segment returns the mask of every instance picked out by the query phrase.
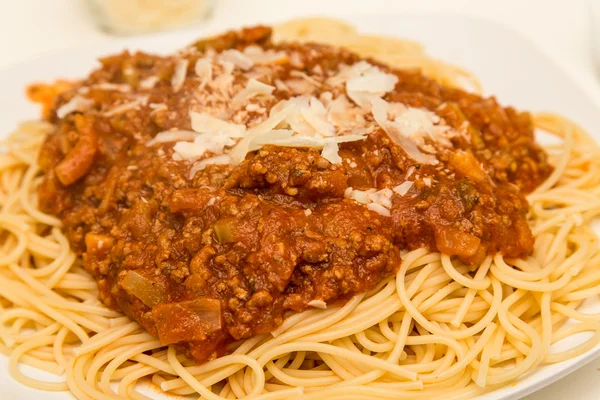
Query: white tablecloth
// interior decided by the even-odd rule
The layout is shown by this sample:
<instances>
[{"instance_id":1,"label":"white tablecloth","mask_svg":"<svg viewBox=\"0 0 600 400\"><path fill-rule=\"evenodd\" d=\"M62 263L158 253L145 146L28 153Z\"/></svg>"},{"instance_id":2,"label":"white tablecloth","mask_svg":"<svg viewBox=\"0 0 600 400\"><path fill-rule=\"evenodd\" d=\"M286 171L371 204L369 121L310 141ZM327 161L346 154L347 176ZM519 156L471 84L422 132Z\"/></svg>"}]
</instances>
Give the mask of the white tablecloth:
<instances>
[{"instance_id":1,"label":"white tablecloth","mask_svg":"<svg viewBox=\"0 0 600 400\"><path fill-rule=\"evenodd\" d=\"M600 81L591 60L589 33L590 17L584 0L451 0L288 0L217 0L218 4L213 17L215 23L250 23L269 19L318 14L405 13L434 12L457 13L490 18L511 27L538 45L580 85L599 107L600 105ZM85 0L0 0L0 67L25 61L39 53L111 40L116 39L96 29L84 4ZM600 359L567 377L532 395L528 396L526 400L600 400Z\"/></svg>"}]
</instances>

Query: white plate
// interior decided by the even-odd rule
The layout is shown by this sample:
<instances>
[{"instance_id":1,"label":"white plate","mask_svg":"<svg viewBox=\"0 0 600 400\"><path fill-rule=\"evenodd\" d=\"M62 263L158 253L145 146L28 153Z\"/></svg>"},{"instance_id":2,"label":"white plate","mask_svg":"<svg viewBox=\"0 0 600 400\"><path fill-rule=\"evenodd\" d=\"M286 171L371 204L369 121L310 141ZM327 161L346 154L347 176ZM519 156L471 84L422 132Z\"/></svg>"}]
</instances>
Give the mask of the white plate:
<instances>
[{"instance_id":1,"label":"white plate","mask_svg":"<svg viewBox=\"0 0 600 400\"><path fill-rule=\"evenodd\" d=\"M433 15L408 16L382 15L348 17L364 32L385 34L412 39L423 43L432 55L465 67L479 76L484 85L486 93L496 95L502 103L533 111L551 111L558 112L571 118L593 133L600 132L600 117L591 100L548 58L530 43L516 33L490 21L457 16ZM161 52L172 51L211 31L210 33L227 28L222 26L213 26L203 31L191 31L165 34L148 37L124 40L88 49L80 49L48 54L0 72L0 135L7 134L20 120L36 118L38 109L26 101L23 95L24 88L29 82L81 76L95 66L94 58L127 48ZM541 367L516 383L482 396L478 400L518 399L555 381L600 356L600 345L580 357L558 364ZM69 394L40 392L22 386L14 382L8 375L6 357L0 358L0 398L9 400L44 399L69 399ZM600 300L586 304L586 311L600 312ZM573 345L586 338L582 337L567 339L562 345Z\"/></svg>"}]
</instances>

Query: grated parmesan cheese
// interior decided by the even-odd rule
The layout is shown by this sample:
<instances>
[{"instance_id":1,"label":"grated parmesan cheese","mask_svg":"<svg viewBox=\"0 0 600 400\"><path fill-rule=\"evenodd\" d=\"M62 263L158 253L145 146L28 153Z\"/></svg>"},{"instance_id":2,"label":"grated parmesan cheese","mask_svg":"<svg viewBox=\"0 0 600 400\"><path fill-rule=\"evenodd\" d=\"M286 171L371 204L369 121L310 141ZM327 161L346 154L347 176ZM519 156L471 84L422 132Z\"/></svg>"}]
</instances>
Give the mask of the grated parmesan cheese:
<instances>
[{"instance_id":1,"label":"grated parmesan cheese","mask_svg":"<svg viewBox=\"0 0 600 400\"><path fill-rule=\"evenodd\" d=\"M192 130L201 133L218 133L223 134L231 138L238 138L243 137L246 129L245 125L239 124L235 124L222 120L204 112L201 113L190 111L190 115Z\"/></svg>"},{"instance_id":2,"label":"grated parmesan cheese","mask_svg":"<svg viewBox=\"0 0 600 400\"><path fill-rule=\"evenodd\" d=\"M406 195L413 185L413 182L409 181L406 181L401 184L394 187L392 190L399 195L402 196Z\"/></svg>"},{"instance_id":3,"label":"grated parmesan cheese","mask_svg":"<svg viewBox=\"0 0 600 400\"><path fill-rule=\"evenodd\" d=\"M321 156L333 164L342 164L342 158L338 155L339 147L337 143L332 141L328 141L323 147L321 154Z\"/></svg>"},{"instance_id":4,"label":"grated parmesan cheese","mask_svg":"<svg viewBox=\"0 0 600 400\"><path fill-rule=\"evenodd\" d=\"M174 71L172 76L171 83L174 92L178 92L183 86L187 74L187 70L189 62L189 60L185 59L180 59L175 63Z\"/></svg>"},{"instance_id":5,"label":"grated parmesan cheese","mask_svg":"<svg viewBox=\"0 0 600 400\"><path fill-rule=\"evenodd\" d=\"M91 89L105 90L110 91L128 92L132 89L129 85L125 84L118 84L107 82L103 83L100 83L90 86Z\"/></svg>"},{"instance_id":6,"label":"grated parmesan cheese","mask_svg":"<svg viewBox=\"0 0 600 400\"><path fill-rule=\"evenodd\" d=\"M388 92L392 91L398 81L398 77L395 75L382 72L378 67L371 67L359 76L349 79L346 83L346 92L361 92L373 94L381 96Z\"/></svg>"},{"instance_id":7,"label":"grated parmesan cheese","mask_svg":"<svg viewBox=\"0 0 600 400\"><path fill-rule=\"evenodd\" d=\"M198 89L203 89L206 85L206 84L212 80L213 73L212 70L212 63L210 59L206 58L202 58L197 60L194 68L196 75L200 78L201 82Z\"/></svg>"},{"instance_id":8,"label":"grated parmesan cheese","mask_svg":"<svg viewBox=\"0 0 600 400\"><path fill-rule=\"evenodd\" d=\"M300 112L305 121L319 134L327 137L334 136L336 132L335 127L327 121L327 110L321 101L312 95L309 101L309 107L300 108Z\"/></svg>"},{"instance_id":9,"label":"grated parmesan cheese","mask_svg":"<svg viewBox=\"0 0 600 400\"><path fill-rule=\"evenodd\" d=\"M280 64L286 62L288 58L287 54L283 51L276 51L271 49L265 50L258 46L252 45L247 47L243 50L243 54L253 61L254 64L259 65L276 64Z\"/></svg>"},{"instance_id":10,"label":"grated parmesan cheese","mask_svg":"<svg viewBox=\"0 0 600 400\"><path fill-rule=\"evenodd\" d=\"M254 151L259 149L263 146L272 142L273 140L289 138L293 136L294 132L288 129L277 129L256 135L252 139L248 147L248 151Z\"/></svg>"},{"instance_id":11,"label":"grated parmesan cheese","mask_svg":"<svg viewBox=\"0 0 600 400\"><path fill-rule=\"evenodd\" d=\"M265 84L255 79L249 79L246 87L235 95L231 102L231 106L235 108L245 103L252 98L258 96L270 96L276 88L273 86Z\"/></svg>"},{"instance_id":12,"label":"grated parmesan cheese","mask_svg":"<svg viewBox=\"0 0 600 400\"><path fill-rule=\"evenodd\" d=\"M308 301L307 305L313 307L321 309L327 309L327 307L326 303L322 300L313 300L309 302Z\"/></svg>"},{"instance_id":13,"label":"grated parmesan cheese","mask_svg":"<svg viewBox=\"0 0 600 400\"><path fill-rule=\"evenodd\" d=\"M278 91L286 92L290 91L290 89L284 82L279 79L275 79L274 83Z\"/></svg>"},{"instance_id":14,"label":"grated parmesan cheese","mask_svg":"<svg viewBox=\"0 0 600 400\"><path fill-rule=\"evenodd\" d=\"M205 169L209 165L225 165L230 164L231 161L228 155L220 155L218 156L210 157L199 161L194 163L190 169L189 175L189 179L193 179L197 172ZM211 199L212 200L215 198Z\"/></svg>"},{"instance_id":15,"label":"grated parmesan cheese","mask_svg":"<svg viewBox=\"0 0 600 400\"><path fill-rule=\"evenodd\" d=\"M350 66L344 66L340 68L340 72L336 75L327 79L326 84L333 86L337 86L345 84L350 79L358 77L372 67L372 65L365 61L360 61Z\"/></svg>"},{"instance_id":16,"label":"grated parmesan cheese","mask_svg":"<svg viewBox=\"0 0 600 400\"><path fill-rule=\"evenodd\" d=\"M156 76L150 76L140 81L139 86L141 87L140 88L148 90L154 88L159 81L160 81L160 77Z\"/></svg>"},{"instance_id":17,"label":"grated parmesan cheese","mask_svg":"<svg viewBox=\"0 0 600 400\"><path fill-rule=\"evenodd\" d=\"M203 133L196 136L193 142L187 142L183 141L177 142L173 148L177 155L184 160L195 160L199 158L207 152L211 152L215 154L222 154L225 146L232 146L236 143L231 137L221 132L215 133Z\"/></svg>"},{"instance_id":18,"label":"grated parmesan cheese","mask_svg":"<svg viewBox=\"0 0 600 400\"><path fill-rule=\"evenodd\" d=\"M374 188L363 191L348 187L344 193L344 197L350 199L354 200L359 203L366 205L368 209L378 213L378 214L389 217L391 215L390 210L392 206L392 202L391 199L393 195L393 191L389 188L385 188L378 191Z\"/></svg>"},{"instance_id":19,"label":"grated parmesan cheese","mask_svg":"<svg viewBox=\"0 0 600 400\"><path fill-rule=\"evenodd\" d=\"M392 122L388 118L389 108L390 104L384 100L376 96L370 96L366 99L371 103L371 111L374 119L377 123L390 137L394 142L402 148L409 157L420 163L433 165L438 163L437 157L424 153L418 147L417 142L420 134L427 134L433 136L433 122L439 122L439 117L433 113L410 107L405 107L403 111Z\"/></svg>"},{"instance_id":20,"label":"grated parmesan cheese","mask_svg":"<svg viewBox=\"0 0 600 400\"><path fill-rule=\"evenodd\" d=\"M309 95L313 93L314 89L314 85L310 82L303 79L288 79L285 83L291 92L296 95Z\"/></svg>"},{"instance_id":21,"label":"grated parmesan cheese","mask_svg":"<svg viewBox=\"0 0 600 400\"><path fill-rule=\"evenodd\" d=\"M142 104L141 100L135 100L128 102L115 107L108 111L103 114L107 117L108 117L123 113L130 110L138 108Z\"/></svg>"},{"instance_id":22,"label":"grated parmesan cheese","mask_svg":"<svg viewBox=\"0 0 600 400\"><path fill-rule=\"evenodd\" d=\"M217 59L220 64L228 63L241 69L245 71L249 70L254 66L254 62L249 57L238 50L233 49L229 49L222 52L218 55Z\"/></svg>"},{"instance_id":23,"label":"grated parmesan cheese","mask_svg":"<svg viewBox=\"0 0 600 400\"><path fill-rule=\"evenodd\" d=\"M69 101L57 109L56 113L57 117L61 119L74 112L82 112L88 110L95 103L91 100L78 95L76 95Z\"/></svg>"},{"instance_id":24,"label":"grated parmesan cheese","mask_svg":"<svg viewBox=\"0 0 600 400\"><path fill-rule=\"evenodd\" d=\"M434 123L439 123L440 119L436 114L429 111L410 107L408 107L407 110L396 117L393 123L405 136L414 136L420 133L424 133L433 138L435 128Z\"/></svg>"},{"instance_id":25,"label":"grated parmesan cheese","mask_svg":"<svg viewBox=\"0 0 600 400\"><path fill-rule=\"evenodd\" d=\"M370 103L369 98L373 96L380 97L384 96L388 92L392 91L398 81L398 77L395 75L386 73L380 70L378 67L370 66L371 67L363 71L358 75L346 81L346 93L355 103L361 107L367 107Z\"/></svg>"},{"instance_id":26,"label":"grated parmesan cheese","mask_svg":"<svg viewBox=\"0 0 600 400\"><path fill-rule=\"evenodd\" d=\"M265 142L254 139L253 143L265 145L268 144L286 147L305 147L321 149L328 143L339 143L355 141L364 140L365 136L355 135L341 136L333 138L327 138L327 139L309 136L297 135L286 138L272 139Z\"/></svg>"},{"instance_id":27,"label":"grated parmesan cheese","mask_svg":"<svg viewBox=\"0 0 600 400\"><path fill-rule=\"evenodd\" d=\"M147 146L151 146L155 144L183 141L192 141L197 137L197 132L184 130L172 130L170 131L164 131L157 134L156 136L146 143Z\"/></svg>"}]
</instances>

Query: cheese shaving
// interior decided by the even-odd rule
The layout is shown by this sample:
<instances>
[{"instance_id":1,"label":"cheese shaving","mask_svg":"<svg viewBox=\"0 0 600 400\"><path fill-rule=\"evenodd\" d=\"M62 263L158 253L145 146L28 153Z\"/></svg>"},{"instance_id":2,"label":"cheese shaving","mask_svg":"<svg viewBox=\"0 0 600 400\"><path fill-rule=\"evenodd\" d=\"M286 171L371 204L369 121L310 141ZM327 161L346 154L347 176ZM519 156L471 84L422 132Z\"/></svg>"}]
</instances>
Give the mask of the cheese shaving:
<instances>
[{"instance_id":1,"label":"cheese shaving","mask_svg":"<svg viewBox=\"0 0 600 400\"><path fill-rule=\"evenodd\" d=\"M193 130L200 133L220 133L231 138L242 138L246 129L245 125L239 124L233 124L215 117L207 113L201 113L190 111L191 125Z\"/></svg>"},{"instance_id":2,"label":"cheese shaving","mask_svg":"<svg viewBox=\"0 0 600 400\"><path fill-rule=\"evenodd\" d=\"M248 129L248 134L259 134L267 132L272 130L280 124L286 119L292 108L292 105L284 101L274 106L271 110L269 118L254 126ZM281 104L284 107L280 107Z\"/></svg>"},{"instance_id":3,"label":"cheese shaving","mask_svg":"<svg viewBox=\"0 0 600 400\"><path fill-rule=\"evenodd\" d=\"M91 100L78 95L75 95L71 100L64 104L56 110L56 114L58 118L63 118L69 114L75 112L82 112L88 110L95 103Z\"/></svg>"},{"instance_id":4,"label":"cheese shaving","mask_svg":"<svg viewBox=\"0 0 600 400\"><path fill-rule=\"evenodd\" d=\"M367 194L368 199L373 203L376 203L381 205L388 209L392 207L391 198L393 194L392 189L385 188L380 190L373 193Z\"/></svg>"},{"instance_id":5,"label":"cheese shaving","mask_svg":"<svg viewBox=\"0 0 600 400\"><path fill-rule=\"evenodd\" d=\"M304 80L317 87L323 87L322 83L313 78L304 72L297 70L293 70L291 71L290 72L290 76L299 78Z\"/></svg>"},{"instance_id":6,"label":"cheese shaving","mask_svg":"<svg viewBox=\"0 0 600 400\"><path fill-rule=\"evenodd\" d=\"M300 109L300 112L305 121L318 133L324 136L334 136L336 132L335 127L327 121L327 111L322 102L312 95L309 102L309 107L304 107Z\"/></svg>"},{"instance_id":7,"label":"cheese shaving","mask_svg":"<svg viewBox=\"0 0 600 400\"><path fill-rule=\"evenodd\" d=\"M154 112L156 112L169 109L168 108L167 105L163 103L152 103L148 104L148 107L152 109L151 113Z\"/></svg>"},{"instance_id":8,"label":"cheese shaving","mask_svg":"<svg viewBox=\"0 0 600 400\"><path fill-rule=\"evenodd\" d=\"M349 97L358 105L362 107L365 107L369 105L368 96L372 95L380 97L384 96L388 92L393 91L398 80L398 76L383 72L377 67L371 66L364 70L364 63L359 70L360 74L351 78L346 81L346 91Z\"/></svg>"},{"instance_id":9,"label":"cheese shaving","mask_svg":"<svg viewBox=\"0 0 600 400\"><path fill-rule=\"evenodd\" d=\"M385 188L378 191L375 189L369 189L365 191L357 190L350 187L345 190L344 197L350 199L354 200L359 203L366 205L368 209L378 213L378 214L389 217L391 215L390 210L392 206L392 202L391 199L393 195L393 191L391 189Z\"/></svg>"},{"instance_id":10,"label":"cheese shaving","mask_svg":"<svg viewBox=\"0 0 600 400\"><path fill-rule=\"evenodd\" d=\"M254 62L249 57L238 50L232 49L228 49L218 55L217 60L221 63L230 63L234 65L245 71L249 70L254 66Z\"/></svg>"},{"instance_id":11,"label":"cheese shaving","mask_svg":"<svg viewBox=\"0 0 600 400\"><path fill-rule=\"evenodd\" d=\"M406 181L401 184L394 187L392 190L399 195L402 196L406 195L413 185L413 182L409 181Z\"/></svg>"},{"instance_id":12,"label":"cheese shaving","mask_svg":"<svg viewBox=\"0 0 600 400\"><path fill-rule=\"evenodd\" d=\"M438 164L439 162L435 156L421 152L413 139L404 136L395 128L389 129L389 134L393 141L401 147L406 153L410 157L414 160L421 164L425 164L434 165Z\"/></svg>"},{"instance_id":13,"label":"cheese shaving","mask_svg":"<svg viewBox=\"0 0 600 400\"><path fill-rule=\"evenodd\" d=\"M104 90L111 91L128 92L132 89L129 85L125 84L118 84L107 82L103 83L101 83L95 84L90 87L93 89Z\"/></svg>"},{"instance_id":14,"label":"cheese shaving","mask_svg":"<svg viewBox=\"0 0 600 400\"><path fill-rule=\"evenodd\" d=\"M341 136L330 138L321 138L309 136L298 135L287 138L274 139L264 143L257 142L264 145L268 144L286 147L306 147L320 149L324 148L325 145L329 143L339 143L355 141L364 140L366 136L356 135Z\"/></svg>"},{"instance_id":15,"label":"cheese shaving","mask_svg":"<svg viewBox=\"0 0 600 400\"><path fill-rule=\"evenodd\" d=\"M341 70L338 74L327 79L326 83L332 86L337 86L342 85L351 79L359 76L365 72L373 66L365 61L360 61L351 66L347 66L340 68Z\"/></svg>"},{"instance_id":16,"label":"cheese shaving","mask_svg":"<svg viewBox=\"0 0 600 400\"><path fill-rule=\"evenodd\" d=\"M236 94L232 100L231 106L235 108L243 104L252 98L258 96L270 96L275 89L275 87L270 85L265 84L255 79L249 79L248 83L244 89Z\"/></svg>"},{"instance_id":17,"label":"cheese shaving","mask_svg":"<svg viewBox=\"0 0 600 400\"><path fill-rule=\"evenodd\" d=\"M322 309L327 309L327 307L326 303L322 300L313 300L307 303L307 305L311 307Z\"/></svg>"},{"instance_id":18,"label":"cheese shaving","mask_svg":"<svg viewBox=\"0 0 600 400\"><path fill-rule=\"evenodd\" d=\"M179 59L176 63L174 69L173 76L172 74L171 84L174 92L179 91L183 86L187 74L187 70L189 62L189 60L185 59Z\"/></svg>"},{"instance_id":19,"label":"cheese shaving","mask_svg":"<svg viewBox=\"0 0 600 400\"><path fill-rule=\"evenodd\" d=\"M289 111L289 107L285 107L284 103L284 107L275 112L274 111L276 106L272 108L270 117L261 123L253 127L248 129L244 138L238 142L236 146L229 153L233 165L237 165L243 161L246 155L250 150L250 143L261 134L271 131L285 119Z\"/></svg>"},{"instance_id":20,"label":"cheese shaving","mask_svg":"<svg viewBox=\"0 0 600 400\"><path fill-rule=\"evenodd\" d=\"M286 105L290 110L285 120L292 130L303 136L314 136L317 132L308 122L303 115L303 110L308 109L309 107L309 96L298 96L288 99Z\"/></svg>"},{"instance_id":21,"label":"cheese shaving","mask_svg":"<svg viewBox=\"0 0 600 400\"><path fill-rule=\"evenodd\" d=\"M433 128L435 122L439 122L439 117L433 113L410 107L404 107L402 112L392 121L388 120L389 103L379 97L370 95L367 99L371 105L371 111L374 119L381 128L386 131L392 140L403 149L408 156L419 163L436 165L438 161L436 157L432 155L424 153L420 150L416 142L420 134L430 135L435 140Z\"/></svg>"},{"instance_id":22,"label":"cheese shaving","mask_svg":"<svg viewBox=\"0 0 600 400\"><path fill-rule=\"evenodd\" d=\"M186 130L172 130L170 131L164 131L157 134L156 136L146 143L147 146L151 146L156 144L172 142L185 141L193 141L199 133L195 132Z\"/></svg>"},{"instance_id":23,"label":"cheese shaving","mask_svg":"<svg viewBox=\"0 0 600 400\"><path fill-rule=\"evenodd\" d=\"M324 146L322 152L321 151L321 156L333 164L341 164L342 162L342 158L338 155L339 148L338 144L334 142L327 142Z\"/></svg>"},{"instance_id":24,"label":"cheese shaving","mask_svg":"<svg viewBox=\"0 0 600 400\"><path fill-rule=\"evenodd\" d=\"M398 77L395 75L382 72L378 67L371 67L359 76L352 78L346 82L346 92L362 92L369 93L381 96L388 92L394 90L395 86L398 81Z\"/></svg>"},{"instance_id":25,"label":"cheese shaving","mask_svg":"<svg viewBox=\"0 0 600 400\"><path fill-rule=\"evenodd\" d=\"M353 106L345 95L340 95L330 103L327 114L327 120L331 123L342 129L350 129L356 126L356 121L351 117L356 116L356 110L361 110Z\"/></svg>"},{"instance_id":26,"label":"cheese shaving","mask_svg":"<svg viewBox=\"0 0 600 400\"><path fill-rule=\"evenodd\" d=\"M408 107L407 110L396 117L393 123L405 136L413 136L420 133L424 133L433 138L434 132L434 123L438 123L440 119L437 115L429 111L410 107Z\"/></svg>"},{"instance_id":27,"label":"cheese shaving","mask_svg":"<svg viewBox=\"0 0 600 400\"><path fill-rule=\"evenodd\" d=\"M159 81L160 81L160 77L156 76L150 76L140 81L139 86L140 88L148 90L154 88Z\"/></svg>"},{"instance_id":28,"label":"cheese shaving","mask_svg":"<svg viewBox=\"0 0 600 400\"><path fill-rule=\"evenodd\" d=\"M260 65L275 64L280 64L286 62L288 58L287 54L283 51L275 51L271 49L265 51L261 47L252 45L245 48L243 54L252 60L254 64Z\"/></svg>"},{"instance_id":29,"label":"cheese shaving","mask_svg":"<svg viewBox=\"0 0 600 400\"><path fill-rule=\"evenodd\" d=\"M194 163L190 169L189 175L189 179L193 179L197 172L205 169L209 165L225 165L230 164L231 161L229 155L220 155L218 156L210 157L199 161ZM213 200L214 198L210 199ZM214 200L213 203L214 205Z\"/></svg>"},{"instance_id":30,"label":"cheese shaving","mask_svg":"<svg viewBox=\"0 0 600 400\"><path fill-rule=\"evenodd\" d=\"M254 151L259 149L263 146L270 143L275 140L280 139L288 138L293 136L294 132L292 130L282 129L277 129L279 130L274 130L257 135L252 139L249 145L248 151Z\"/></svg>"},{"instance_id":31,"label":"cheese shaving","mask_svg":"<svg viewBox=\"0 0 600 400\"><path fill-rule=\"evenodd\" d=\"M211 152L215 154L222 154L225 147L228 146L232 146L236 143L232 138L225 134L221 133L203 133L197 135L193 142L189 142L183 141L177 142L173 148L177 155L184 160L195 160L201 157L207 152Z\"/></svg>"},{"instance_id":32,"label":"cheese shaving","mask_svg":"<svg viewBox=\"0 0 600 400\"><path fill-rule=\"evenodd\" d=\"M125 112L139 107L142 103L140 100L133 100L133 101L125 103L115 107L108 111L103 114L108 117L123 113Z\"/></svg>"},{"instance_id":33,"label":"cheese shaving","mask_svg":"<svg viewBox=\"0 0 600 400\"><path fill-rule=\"evenodd\" d=\"M212 81L212 63L210 59L206 58L202 58L197 60L194 69L196 75L200 78L201 82L199 88L200 89L204 88L208 82Z\"/></svg>"},{"instance_id":34,"label":"cheese shaving","mask_svg":"<svg viewBox=\"0 0 600 400\"><path fill-rule=\"evenodd\" d=\"M291 92L296 95L308 95L312 94L315 88L313 84L307 80L301 79L288 79L285 83Z\"/></svg>"}]
</instances>

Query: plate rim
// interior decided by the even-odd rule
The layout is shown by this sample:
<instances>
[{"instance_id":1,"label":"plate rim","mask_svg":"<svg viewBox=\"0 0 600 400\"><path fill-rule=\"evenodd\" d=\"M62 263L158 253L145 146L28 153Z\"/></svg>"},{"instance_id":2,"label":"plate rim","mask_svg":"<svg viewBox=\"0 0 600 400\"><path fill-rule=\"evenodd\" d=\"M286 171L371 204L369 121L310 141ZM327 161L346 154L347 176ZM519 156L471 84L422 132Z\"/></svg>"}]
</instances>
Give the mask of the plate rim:
<instances>
[{"instance_id":1,"label":"plate rim","mask_svg":"<svg viewBox=\"0 0 600 400\"><path fill-rule=\"evenodd\" d=\"M239 26L252 25L247 23L240 24L235 21L221 21L224 23L211 23L201 28L191 29L169 32L161 32L142 36L122 38L118 37L113 40L104 39L95 41L88 46L81 45L42 52L28 56L0 68L0 76L15 73L22 65L39 62L50 57L57 57L79 53L88 53L91 45L96 56L125 49L133 49L149 45L153 39L166 40L171 37L181 41L183 37L202 37ZM509 25L487 17L482 17L459 13L429 12L423 12L402 14L398 13L384 14L377 12L370 12L362 14L340 14L333 17L351 21L362 31L360 20L376 17L409 19L422 18L429 19L434 18L453 19L477 25L481 28L486 29L492 28L504 32L520 41L535 52L537 57L543 58L544 63L550 64L559 71L562 76L571 86L577 90L577 96L583 99L598 111L598 108L591 97L586 93L565 67L553 60L544 49ZM477 397L472 400L489 400L518 399L533 393L553 383L578 370L594 360L600 357L600 343L586 352L572 359L555 364L565 367L550 375L524 385L522 381L513 382ZM8 358L0 354L0 364L6 367ZM275 23L283 20L277 17L268 19L267 23ZM0 138L7 134L3 130L0 134ZM42 395L48 392L38 391ZM4 93L1 97L8 96ZM254 24L266 22L261 21Z\"/></svg>"}]
</instances>

